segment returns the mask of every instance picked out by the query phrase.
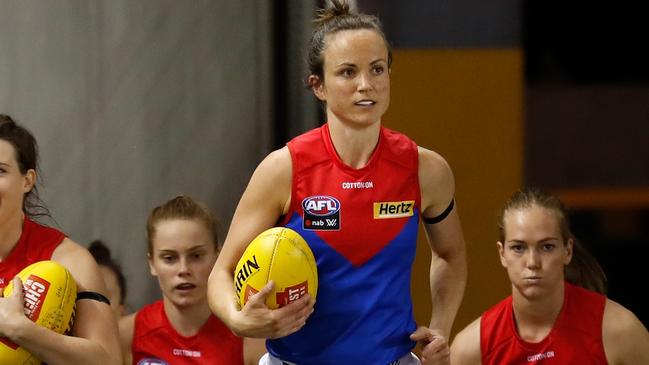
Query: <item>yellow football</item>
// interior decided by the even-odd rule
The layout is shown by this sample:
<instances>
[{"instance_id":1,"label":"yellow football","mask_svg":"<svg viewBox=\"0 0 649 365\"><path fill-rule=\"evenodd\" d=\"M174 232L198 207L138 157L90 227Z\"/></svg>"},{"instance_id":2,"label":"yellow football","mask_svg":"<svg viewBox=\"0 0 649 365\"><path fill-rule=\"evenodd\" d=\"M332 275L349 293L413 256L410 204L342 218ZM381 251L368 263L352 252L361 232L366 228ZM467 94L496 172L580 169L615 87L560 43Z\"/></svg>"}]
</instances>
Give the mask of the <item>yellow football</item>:
<instances>
[{"instance_id":1,"label":"yellow football","mask_svg":"<svg viewBox=\"0 0 649 365\"><path fill-rule=\"evenodd\" d=\"M234 276L234 284L240 308L245 304L250 296L258 292L271 280L275 283L273 292L269 294L266 300L266 305L273 309L281 307L302 297L308 292L312 297L316 297L318 285L317 265L313 254L307 243L298 233L291 229L283 227L274 227L263 232L254 239L248 246L237 264Z\"/></svg>"},{"instance_id":2,"label":"yellow football","mask_svg":"<svg viewBox=\"0 0 649 365\"><path fill-rule=\"evenodd\" d=\"M23 284L24 311L26 316L34 322L61 334L70 332L74 319L77 290L76 282L67 269L54 261L39 261L25 268L18 274ZM5 337L0 337L0 357L2 364L15 365L35 365L42 364L40 360ZM8 298L13 291L13 281L4 289L3 296Z\"/></svg>"}]
</instances>

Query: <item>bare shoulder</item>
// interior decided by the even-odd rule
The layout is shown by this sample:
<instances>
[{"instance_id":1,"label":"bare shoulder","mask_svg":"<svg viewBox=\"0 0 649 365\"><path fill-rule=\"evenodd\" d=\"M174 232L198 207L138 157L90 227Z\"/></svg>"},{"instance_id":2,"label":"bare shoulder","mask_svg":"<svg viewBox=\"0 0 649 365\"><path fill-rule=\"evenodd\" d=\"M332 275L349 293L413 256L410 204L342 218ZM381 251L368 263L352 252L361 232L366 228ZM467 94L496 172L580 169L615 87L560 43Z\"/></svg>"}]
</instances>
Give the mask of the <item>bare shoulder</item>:
<instances>
[{"instance_id":1,"label":"bare shoulder","mask_svg":"<svg viewBox=\"0 0 649 365\"><path fill-rule=\"evenodd\" d=\"M607 299L604 315L602 329L602 333L605 351L609 363L614 364L644 364L649 363L649 333L640 320L628 309L612 300Z\"/></svg>"},{"instance_id":2,"label":"bare shoulder","mask_svg":"<svg viewBox=\"0 0 649 365\"><path fill-rule=\"evenodd\" d=\"M646 330L640 321L635 315L635 314L623 306L613 300L607 299L604 313L603 330L605 335L607 331L611 331L611 334L616 335L631 334L631 331L639 329Z\"/></svg>"},{"instance_id":3,"label":"bare shoulder","mask_svg":"<svg viewBox=\"0 0 649 365\"><path fill-rule=\"evenodd\" d=\"M264 195L267 202L273 204L278 204L281 210L284 210L291 192L292 172L292 162L290 153L287 146L270 153L258 166L255 171L244 194L244 197L252 196L256 201L260 193Z\"/></svg>"},{"instance_id":4,"label":"bare shoulder","mask_svg":"<svg viewBox=\"0 0 649 365\"><path fill-rule=\"evenodd\" d=\"M448 163L440 154L422 147L418 147L419 164L418 169L420 187L421 191L422 209L428 217L436 216L445 210L455 194L455 185L453 173Z\"/></svg>"},{"instance_id":5,"label":"bare shoulder","mask_svg":"<svg viewBox=\"0 0 649 365\"><path fill-rule=\"evenodd\" d=\"M255 172L256 175L259 172L275 176L275 177L288 174L290 178L292 165L291 156L287 146L279 149L272 152L266 156L258 166Z\"/></svg>"},{"instance_id":6,"label":"bare shoulder","mask_svg":"<svg viewBox=\"0 0 649 365\"><path fill-rule=\"evenodd\" d=\"M419 167L420 171L424 173L424 175L431 175L430 178L446 179L452 176L451 168L445 159L438 153L420 146L418 146Z\"/></svg>"},{"instance_id":7,"label":"bare shoulder","mask_svg":"<svg viewBox=\"0 0 649 365\"><path fill-rule=\"evenodd\" d=\"M481 316L475 320L456 335L451 346L451 363L454 365L470 365L481 364L480 333L480 322Z\"/></svg>"},{"instance_id":8,"label":"bare shoulder","mask_svg":"<svg viewBox=\"0 0 649 365\"><path fill-rule=\"evenodd\" d=\"M104 283L95 260L86 248L66 237L61 244L56 248L52 256L53 260L61 264L67 268L75 279L77 283L79 291L94 291L106 294L105 291Z\"/></svg>"}]
</instances>

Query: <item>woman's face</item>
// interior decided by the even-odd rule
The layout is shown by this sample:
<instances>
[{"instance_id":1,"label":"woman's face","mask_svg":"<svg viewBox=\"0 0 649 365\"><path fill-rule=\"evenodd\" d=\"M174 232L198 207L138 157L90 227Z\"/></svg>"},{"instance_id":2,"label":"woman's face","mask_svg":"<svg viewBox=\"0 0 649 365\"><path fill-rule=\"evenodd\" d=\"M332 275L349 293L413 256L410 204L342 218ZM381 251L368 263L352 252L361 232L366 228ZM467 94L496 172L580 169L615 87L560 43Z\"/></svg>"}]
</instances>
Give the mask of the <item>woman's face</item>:
<instances>
[{"instance_id":1,"label":"woman's face","mask_svg":"<svg viewBox=\"0 0 649 365\"><path fill-rule=\"evenodd\" d=\"M506 213L503 220L505 236L505 242L498 242L498 247L501 263L506 269L511 282L514 289L528 299L540 298L556 291L564 279L564 267L569 264L572 256L572 240L565 241L563 237L557 216L550 210L537 206L511 210Z\"/></svg>"},{"instance_id":2,"label":"woman's face","mask_svg":"<svg viewBox=\"0 0 649 365\"><path fill-rule=\"evenodd\" d=\"M25 194L32 189L35 179L35 174L34 170L28 170L25 175L21 173L17 162L15 149L12 144L5 140L0 139L0 223L5 222L13 216L22 212L22 207Z\"/></svg>"},{"instance_id":3,"label":"woman's face","mask_svg":"<svg viewBox=\"0 0 649 365\"><path fill-rule=\"evenodd\" d=\"M161 220L155 224L155 232L151 242L153 251L149 259L149 263L151 274L157 277L162 291L166 299L170 301L175 305L181 307L193 305L206 302L207 281L218 254L210 233L203 223L197 220L177 219Z\"/></svg>"},{"instance_id":4,"label":"woman's face","mask_svg":"<svg viewBox=\"0 0 649 365\"><path fill-rule=\"evenodd\" d=\"M325 80L315 80L313 90L315 94L321 101L326 102L328 119L358 125L367 125L379 122L389 105L390 95L390 83L388 63L388 50L384 40L376 31L367 29L342 31L326 36L325 41L323 74Z\"/></svg>"}]
</instances>

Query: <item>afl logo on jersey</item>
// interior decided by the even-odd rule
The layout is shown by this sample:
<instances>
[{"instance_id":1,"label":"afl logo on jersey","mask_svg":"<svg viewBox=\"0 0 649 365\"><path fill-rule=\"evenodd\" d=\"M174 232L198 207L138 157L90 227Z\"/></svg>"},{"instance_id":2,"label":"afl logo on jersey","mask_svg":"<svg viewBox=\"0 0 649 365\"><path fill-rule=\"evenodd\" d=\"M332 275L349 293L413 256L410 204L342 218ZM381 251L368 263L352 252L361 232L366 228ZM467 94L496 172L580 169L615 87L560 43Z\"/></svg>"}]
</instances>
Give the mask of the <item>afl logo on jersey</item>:
<instances>
[{"instance_id":1,"label":"afl logo on jersey","mask_svg":"<svg viewBox=\"0 0 649 365\"><path fill-rule=\"evenodd\" d=\"M159 359L146 358L141 360L136 364L139 365L168 365L168 363L164 361Z\"/></svg>"},{"instance_id":2,"label":"afl logo on jersey","mask_svg":"<svg viewBox=\"0 0 649 365\"><path fill-rule=\"evenodd\" d=\"M336 198L329 196L319 195L305 198L302 202L302 206L304 214L303 219L303 228L309 230L340 230L340 212L341 204Z\"/></svg>"}]
</instances>

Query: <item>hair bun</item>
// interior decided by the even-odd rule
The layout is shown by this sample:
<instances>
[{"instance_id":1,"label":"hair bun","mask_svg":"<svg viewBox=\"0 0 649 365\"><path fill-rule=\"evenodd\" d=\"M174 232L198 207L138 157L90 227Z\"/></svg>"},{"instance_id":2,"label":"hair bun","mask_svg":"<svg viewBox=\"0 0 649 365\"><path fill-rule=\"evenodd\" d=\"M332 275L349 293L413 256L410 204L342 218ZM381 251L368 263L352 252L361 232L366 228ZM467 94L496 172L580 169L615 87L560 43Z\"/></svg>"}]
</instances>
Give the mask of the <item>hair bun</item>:
<instances>
[{"instance_id":1,"label":"hair bun","mask_svg":"<svg viewBox=\"0 0 649 365\"><path fill-rule=\"evenodd\" d=\"M348 15L350 14L350 5L346 1L336 0L329 0L330 5L318 11L316 18L314 19L314 23L320 25L328 22L336 17Z\"/></svg>"},{"instance_id":2,"label":"hair bun","mask_svg":"<svg viewBox=\"0 0 649 365\"><path fill-rule=\"evenodd\" d=\"M15 126L15 122L9 115L1 114L0 115L0 126L8 125L13 126Z\"/></svg>"},{"instance_id":3,"label":"hair bun","mask_svg":"<svg viewBox=\"0 0 649 365\"><path fill-rule=\"evenodd\" d=\"M88 250L95 258L97 262L105 262L111 260L111 253L107 246L100 240L95 240L90 243Z\"/></svg>"}]
</instances>

